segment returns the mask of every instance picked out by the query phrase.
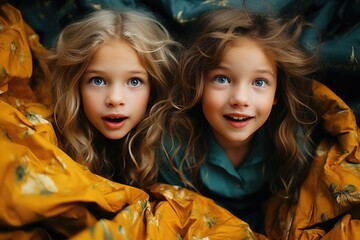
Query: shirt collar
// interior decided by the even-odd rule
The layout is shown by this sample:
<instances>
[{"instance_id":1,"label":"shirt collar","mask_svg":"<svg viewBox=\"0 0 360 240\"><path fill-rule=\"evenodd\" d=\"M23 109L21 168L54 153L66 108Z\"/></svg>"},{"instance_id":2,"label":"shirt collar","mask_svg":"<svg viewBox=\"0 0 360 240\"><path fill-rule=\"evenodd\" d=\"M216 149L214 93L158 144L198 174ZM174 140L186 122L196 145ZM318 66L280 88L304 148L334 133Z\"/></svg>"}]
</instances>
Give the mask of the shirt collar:
<instances>
[{"instance_id":1,"label":"shirt collar","mask_svg":"<svg viewBox=\"0 0 360 240\"><path fill-rule=\"evenodd\" d=\"M262 126L254 135L251 146L250 152L243 163L239 168L246 167L257 164L264 161L265 157L266 132L265 126ZM225 168L229 167L233 168L222 147L218 143L215 138L211 130L212 129L208 129L209 149L208 153L207 162L221 166Z\"/></svg>"}]
</instances>

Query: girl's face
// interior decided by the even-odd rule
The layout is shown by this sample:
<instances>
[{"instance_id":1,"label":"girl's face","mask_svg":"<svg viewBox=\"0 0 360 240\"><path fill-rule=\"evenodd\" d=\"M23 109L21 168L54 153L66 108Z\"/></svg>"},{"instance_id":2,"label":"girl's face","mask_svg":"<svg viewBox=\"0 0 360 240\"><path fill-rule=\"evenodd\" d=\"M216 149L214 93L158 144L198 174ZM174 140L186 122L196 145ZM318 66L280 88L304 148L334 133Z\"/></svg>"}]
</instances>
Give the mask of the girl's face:
<instances>
[{"instance_id":1,"label":"girl's face","mask_svg":"<svg viewBox=\"0 0 360 240\"><path fill-rule=\"evenodd\" d=\"M205 116L212 128L215 136L220 145L224 147L236 147L248 142L256 131L263 125L269 116L273 106L276 102L275 97L277 82L277 68L276 63L257 42L247 37L241 37L228 45L223 54L220 62L218 66L207 73L202 101L202 108Z\"/></svg>"},{"instance_id":2,"label":"girl's face","mask_svg":"<svg viewBox=\"0 0 360 240\"><path fill-rule=\"evenodd\" d=\"M150 83L147 72L145 68L140 61L137 53L126 41L120 40L115 40L102 45L95 53L91 59L80 83L80 89L84 112L88 119L106 138L115 140L122 138L143 119L146 111L150 93Z\"/></svg>"}]
</instances>

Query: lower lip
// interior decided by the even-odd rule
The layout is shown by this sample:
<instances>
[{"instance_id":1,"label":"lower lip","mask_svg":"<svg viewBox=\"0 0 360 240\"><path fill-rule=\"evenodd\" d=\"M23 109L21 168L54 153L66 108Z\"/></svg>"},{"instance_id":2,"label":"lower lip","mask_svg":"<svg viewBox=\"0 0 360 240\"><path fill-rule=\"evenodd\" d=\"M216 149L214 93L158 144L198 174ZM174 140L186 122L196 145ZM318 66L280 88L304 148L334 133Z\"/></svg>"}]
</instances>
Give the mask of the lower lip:
<instances>
[{"instance_id":1,"label":"lower lip","mask_svg":"<svg viewBox=\"0 0 360 240\"><path fill-rule=\"evenodd\" d=\"M233 121L226 119L230 126L234 127L235 128L242 128L244 127L250 122L251 118L245 121Z\"/></svg>"},{"instance_id":2,"label":"lower lip","mask_svg":"<svg viewBox=\"0 0 360 240\"><path fill-rule=\"evenodd\" d=\"M105 126L109 129L115 130L120 128L126 123L124 122L128 119L124 119L123 121L119 122L112 122L105 120L104 121Z\"/></svg>"}]
</instances>

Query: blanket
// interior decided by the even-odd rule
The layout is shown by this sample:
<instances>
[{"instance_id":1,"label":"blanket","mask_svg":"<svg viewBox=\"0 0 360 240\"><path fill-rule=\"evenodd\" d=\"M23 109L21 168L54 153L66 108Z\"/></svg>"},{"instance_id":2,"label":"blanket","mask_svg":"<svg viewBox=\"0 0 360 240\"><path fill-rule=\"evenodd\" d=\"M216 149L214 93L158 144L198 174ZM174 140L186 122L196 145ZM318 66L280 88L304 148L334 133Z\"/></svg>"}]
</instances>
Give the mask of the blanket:
<instances>
[{"instance_id":1,"label":"blanket","mask_svg":"<svg viewBox=\"0 0 360 240\"><path fill-rule=\"evenodd\" d=\"M58 147L55 133L50 120L53 111L44 104L40 104L29 85L29 81L32 75L32 58L46 51L39 43L37 34L22 20L20 11L8 4L2 4L1 11L7 15L0 18L0 66L1 70L0 85L1 92L0 99L0 191L2 200L0 202L0 239L139 239L239 239L243 236L254 238L259 235L251 231L246 223L235 217L226 210L218 206L211 200L188 190L162 184L153 187L152 194L156 199L150 201L149 194L137 188L113 182L92 173L85 167L75 162Z\"/></svg>"},{"instance_id":2,"label":"blanket","mask_svg":"<svg viewBox=\"0 0 360 240\"><path fill-rule=\"evenodd\" d=\"M163 184L154 185L150 195L140 189L114 182L94 174L85 167L75 162L58 147L55 133L51 123L52 108L40 103L39 97L31 86L33 75L33 59L47 51L40 43L38 34L22 19L21 11L4 2L1 6L0 25L0 190L1 195L0 208L0 239L183 239L303 239L307 240L322 239L357 239L360 228L360 168L359 131L354 114L347 104L323 84L314 81L312 89L321 121L319 126L323 135L317 147L310 171L302 186L298 203L292 203L273 197L265 204L266 214L266 236L252 231L248 224L217 205L211 200L187 189Z\"/></svg>"}]
</instances>

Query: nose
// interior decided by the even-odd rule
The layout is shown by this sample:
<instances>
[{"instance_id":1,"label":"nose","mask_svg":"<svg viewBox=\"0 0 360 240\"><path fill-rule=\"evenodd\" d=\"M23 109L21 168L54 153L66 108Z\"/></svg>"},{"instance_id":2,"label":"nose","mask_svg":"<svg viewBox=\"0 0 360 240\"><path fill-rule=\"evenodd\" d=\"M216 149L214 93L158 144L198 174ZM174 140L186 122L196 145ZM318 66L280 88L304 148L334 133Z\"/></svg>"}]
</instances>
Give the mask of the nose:
<instances>
[{"instance_id":1,"label":"nose","mask_svg":"<svg viewBox=\"0 0 360 240\"><path fill-rule=\"evenodd\" d=\"M249 106L250 101L250 97L251 93L250 94L251 89L246 86L246 84L236 84L238 85L234 85L231 91L230 97L229 100L229 104L232 106Z\"/></svg>"},{"instance_id":2,"label":"nose","mask_svg":"<svg viewBox=\"0 0 360 240\"><path fill-rule=\"evenodd\" d=\"M125 101L125 97L124 95L125 93L123 89L119 86L111 86L113 87L109 87L106 95L105 102L107 106L111 107L115 107L120 105L124 105Z\"/></svg>"}]
</instances>

